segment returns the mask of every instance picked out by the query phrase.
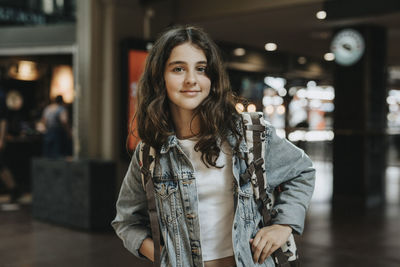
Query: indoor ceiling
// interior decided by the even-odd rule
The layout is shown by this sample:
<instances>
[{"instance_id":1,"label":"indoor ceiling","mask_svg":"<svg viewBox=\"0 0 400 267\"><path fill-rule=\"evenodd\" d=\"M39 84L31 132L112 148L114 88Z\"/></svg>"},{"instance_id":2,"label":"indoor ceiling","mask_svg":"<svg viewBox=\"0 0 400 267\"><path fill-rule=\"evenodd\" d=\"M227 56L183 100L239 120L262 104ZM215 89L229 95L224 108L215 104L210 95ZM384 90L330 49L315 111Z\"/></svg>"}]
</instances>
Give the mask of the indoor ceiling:
<instances>
[{"instance_id":1,"label":"indoor ceiling","mask_svg":"<svg viewBox=\"0 0 400 267\"><path fill-rule=\"evenodd\" d=\"M395 10L387 10L375 15L373 11L366 12L362 15L358 14L354 17L350 16L338 19L329 18L329 11L325 20L316 19L316 13L324 8L324 0L302 0L292 1L288 0L272 1L267 0L263 3L255 0L249 1L213 1L205 0L198 4L194 1L179 2L178 23L196 23L204 28L217 40L260 49L264 49L265 42L276 42L279 51L292 53L301 56L320 58L330 50L330 43L334 29L362 25L380 25L387 28L388 46L388 62L390 66L400 66L400 9ZM382 0L380 1L368 1L376 5L382 5L391 0ZM361 0L357 3L366 3Z\"/></svg>"}]
</instances>

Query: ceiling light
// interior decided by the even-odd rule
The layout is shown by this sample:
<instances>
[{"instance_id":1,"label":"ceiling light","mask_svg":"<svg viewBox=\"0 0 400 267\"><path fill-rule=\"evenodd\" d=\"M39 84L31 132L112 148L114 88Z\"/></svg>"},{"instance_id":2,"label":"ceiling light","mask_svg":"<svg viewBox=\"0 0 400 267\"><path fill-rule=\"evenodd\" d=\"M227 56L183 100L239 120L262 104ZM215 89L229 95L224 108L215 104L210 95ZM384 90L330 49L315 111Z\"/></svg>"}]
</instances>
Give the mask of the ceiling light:
<instances>
[{"instance_id":1,"label":"ceiling light","mask_svg":"<svg viewBox=\"0 0 400 267\"><path fill-rule=\"evenodd\" d=\"M243 48L236 48L235 50L234 48L233 54L236 56L244 56L246 54L246 50Z\"/></svg>"},{"instance_id":2,"label":"ceiling light","mask_svg":"<svg viewBox=\"0 0 400 267\"><path fill-rule=\"evenodd\" d=\"M323 11L319 11L316 13L316 17L321 20L325 19L327 17L327 13L326 12L322 10Z\"/></svg>"},{"instance_id":3,"label":"ceiling light","mask_svg":"<svg viewBox=\"0 0 400 267\"><path fill-rule=\"evenodd\" d=\"M39 72L37 63L36 63L32 61L22 60L12 65L11 66L8 73L9 76L14 79L28 81L33 81L38 79L40 74Z\"/></svg>"},{"instance_id":4,"label":"ceiling light","mask_svg":"<svg viewBox=\"0 0 400 267\"><path fill-rule=\"evenodd\" d=\"M302 56L298 58L297 62L302 65L303 65L307 63L307 61L306 57Z\"/></svg>"},{"instance_id":5,"label":"ceiling light","mask_svg":"<svg viewBox=\"0 0 400 267\"><path fill-rule=\"evenodd\" d=\"M327 61L332 61L336 58L335 57L333 53L328 53L324 54L324 59Z\"/></svg>"},{"instance_id":6,"label":"ceiling light","mask_svg":"<svg viewBox=\"0 0 400 267\"><path fill-rule=\"evenodd\" d=\"M277 48L277 44L273 43L266 43L265 46L265 50L270 51L275 51Z\"/></svg>"}]
</instances>

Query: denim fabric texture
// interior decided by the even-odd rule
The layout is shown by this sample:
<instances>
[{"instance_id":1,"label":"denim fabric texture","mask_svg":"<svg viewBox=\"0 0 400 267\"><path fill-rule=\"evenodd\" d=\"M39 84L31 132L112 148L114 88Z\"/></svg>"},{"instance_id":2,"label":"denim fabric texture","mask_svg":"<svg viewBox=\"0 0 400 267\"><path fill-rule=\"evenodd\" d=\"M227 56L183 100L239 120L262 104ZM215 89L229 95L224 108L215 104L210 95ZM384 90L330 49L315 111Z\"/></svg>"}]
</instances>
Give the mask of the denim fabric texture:
<instances>
[{"instance_id":1,"label":"denim fabric texture","mask_svg":"<svg viewBox=\"0 0 400 267\"><path fill-rule=\"evenodd\" d=\"M161 266L203 266L200 238L200 229L197 209L198 201L195 175L191 162L185 155L179 145L176 136L170 136L168 140L161 148L155 166L153 174L156 202L162 238L165 243L161 253ZM274 128L268 124L266 129L265 152L264 158L268 182L267 190L270 195L279 184L283 190L275 199L274 209L278 211L277 216L273 219L273 223L290 225L294 233L301 234L303 230L305 215L314 189L315 171L309 158L303 151L292 144L288 141L277 136ZM139 161L139 151L136 149L121 187L117 204L117 214L112 224L117 234L123 241L125 247L137 257L144 258L138 251L145 237L152 237L147 209L146 194L142 184ZM262 266L274 267L274 262L270 256L263 264L254 264L249 240L256 235L261 217L254 199L252 187L250 182L241 186L239 182L240 176L246 169L246 162L235 154L232 156L234 192L232 192L235 213L232 228L232 240L237 267ZM242 156L247 152L247 147L244 141L239 145ZM228 141L232 147L235 141L231 137Z\"/></svg>"}]
</instances>

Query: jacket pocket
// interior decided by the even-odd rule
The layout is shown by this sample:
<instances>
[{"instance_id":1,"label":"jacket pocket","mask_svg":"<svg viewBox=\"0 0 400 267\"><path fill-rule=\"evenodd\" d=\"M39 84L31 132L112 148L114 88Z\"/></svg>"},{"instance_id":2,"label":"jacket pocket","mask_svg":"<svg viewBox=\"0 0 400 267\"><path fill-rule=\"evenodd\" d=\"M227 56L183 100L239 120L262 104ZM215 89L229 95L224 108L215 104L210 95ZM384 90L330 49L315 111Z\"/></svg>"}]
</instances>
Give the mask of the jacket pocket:
<instances>
[{"instance_id":1,"label":"jacket pocket","mask_svg":"<svg viewBox=\"0 0 400 267\"><path fill-rule=\"evenodd\" d=\"M247 221L255 220L254 219L254 199L253 188L250 181L249 182L245 184L240 186L238 189L239 206L240 214L241 218Z\"/></svg>"},{"instance_id":2,"label":"jacket pocket","mask_svg":"<svg viewBox=\"0 0 400 267\"><path fill-rule=\"evenodd\" d=\"M238 194L239 200L239 209L241 218L247 222L253 221L254 217L253 208L253 199L254 195L250 193L245 191L239 190Z\"/></svg>"},{"instance_id":3,"label":"jacket pocket","mask_svg":"<svg viewBox=\"0 0 400 267\"><path fill-rule=\"evenodd\" d=\"M164 223L170 224L176 221L178 217L182 215L182 208L180 202L179 203L180 198L180 194L179 190L178 181L172 180L164 181L154 181L154 187L156 195L156 199L158 203L158 211L160 215L161 219Z\"/></svg>"}]
</instances>

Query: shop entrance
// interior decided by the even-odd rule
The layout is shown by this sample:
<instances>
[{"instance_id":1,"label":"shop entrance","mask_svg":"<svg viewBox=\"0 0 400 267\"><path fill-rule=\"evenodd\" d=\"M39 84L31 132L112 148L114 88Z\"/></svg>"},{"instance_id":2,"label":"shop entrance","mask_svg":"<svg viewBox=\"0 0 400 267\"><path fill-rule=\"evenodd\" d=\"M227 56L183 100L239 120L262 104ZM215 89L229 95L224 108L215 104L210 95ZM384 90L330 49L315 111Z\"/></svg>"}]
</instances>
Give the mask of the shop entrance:
<instances>
[{"instance_id":1,"label":"shop entrance","mask_svg":"<svg viewBox=\"0 0 400 267\"><path fill-rule=\"evenodd\" d=\"M22 193L31 192L31 159L35 157L42 157L44 150L44 140L48 131L43 115L45 108L55 101L57 96L62 96L64 115L66 119L64 151L59 157L67 157L72 156L72 148L71 127L73 119L72 104L74 99L73 57L71 53L70 55L46 55L24 56L0 56L0 86L1 90L0 99L6 105L7 117L6 146L4 152L4 160L13 175L15 181ZM0 180L0 192L6 191L6 186Z\"/></svg>"}]
</instances>

